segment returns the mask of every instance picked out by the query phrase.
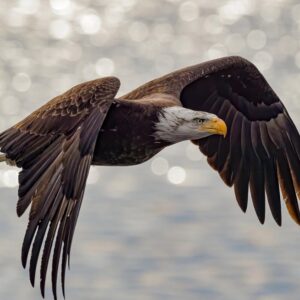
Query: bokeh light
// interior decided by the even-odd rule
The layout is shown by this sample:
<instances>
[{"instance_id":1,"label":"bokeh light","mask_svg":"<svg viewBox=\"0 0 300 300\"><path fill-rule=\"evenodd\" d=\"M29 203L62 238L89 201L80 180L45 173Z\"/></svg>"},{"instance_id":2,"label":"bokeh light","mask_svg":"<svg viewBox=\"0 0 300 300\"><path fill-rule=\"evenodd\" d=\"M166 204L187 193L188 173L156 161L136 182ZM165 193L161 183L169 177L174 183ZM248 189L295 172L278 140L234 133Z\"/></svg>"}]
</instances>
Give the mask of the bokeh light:
<instances>
[{"instance_id":1,"label":"bokeh light","mask_svg":"<svg viewBox=\"0 0 300 300\"><path fill-rule=\"evenodd\" d=\"M50 0L50 4L53 9L57 11L61 11L69 8L71 4L71 1L69 0Z\"/></svg>"},{"instance_id":2,"label":"bokeh light","mask_svg":"<svg viewBox=\"0 0 300 300\"><path fill-rule=\"evenodd\" d=\"M98 59L95 66L97 74L100 76L107 76L111 75L114 71L114 62L110 59L105 57Z\"/></svg>"},{"instance_id":3,"label":"bokeh light","mask_svg":"<svg viewBox=\"0 0 300 300\"><path fill-rule=\"evenodd\" d=\"M236 22L240 18L253 12L255 5L252 0L229 0L231 1L226 1L224 5L219 7L218 10L222 21L226 24L231 24Z\"/></svg>"},{"instance_id":4,"label":"bokeh light","mask_svg":"<svg viewBox=\"0 0 300 300\"><path fill-rule=\"evenodd\" d=\"M179 7L179 15L182 20L187 21L192 21L198 18L199 14L198 9L199 11L199 8L195 1L184 1Z\"/></svg>"},{"instance_id":5,"label":"bokeh light","mask_svg":"<svg viewBox=\"0 0 300 300\"><path fill-rule=\"evenodd\" d=\"M57 39L62 39L66 38L70 35L72 30L70 25L68 21L60 19L56 19L58 20L53 20L50 24L50 26L49 31L52 36Z\"/></svg>"},{"instance_id":6,"label":"bokeh light","mask_svg":"<svg viewBox=\"0 0 300 300\"><path fill-rule=\"evenodd\" d=\"M14 96L7 96L1 104L1 112L6 115L18 115L20 111L20 102L18 98Z\"/></svg>"},{"instance_id":7,"label":"bokeh light","mask_svg":"<svg viewBox=\"0 0 300 300\"><path fill-rule=\"evenodd\" d=\"M129 28L129 35L133 41L140 42L146 39L148 35L148 29L146 25L142 22L135 22L131 24Z\"/></svg>"},{"instance_id":8,"label":"bokeh light","mask_svg":"<svg viewBox=\"0 0 300 300\"><path fill-rule=\"evenodd\" d=\"M244 37L240 34L238 33L235 33L228 35L225 40L225 43L228 50L232 53L238 54L242 52L244 49L246 44L245 41Z\"/></svg>"},{"instance_id":9,"label":"bokeh light","mask_svg":"<svg viewBox=\"0 0 300 300\"><path fill-rule=\"evenodd\" d=\"M0 173L0 179L4 185L5 186L10 188L17 187L18 185L18 171L14 169L15 170L11 169L13 170L7 170L3 172Z\"/></svg>"},{"instance_id":10,"label":"bokeh light","mask_svg":"<svg viewBox=\"0 0 300 300\"><path fill-rule=\"evenodd\" d=\"M155 157L151 163L151 168L152 172L156 175L163 175L167 173L169 168L169 166L168 162L165 158L161 157Z\"/></svg>"},{"instance_id":11,"label":"bokeh light","mask_svg":"<svg viewBox=\"0 0 300 300\"><path fill-rule=\"evenodd\" d=\"M18 8L24 13L29 15L37 13L39 8L40 8L40 0L18 0Z\"/></svg>"},{"instance_id":12,"label":"bokeh light","mask_svg":"<svg viewBox=\"0 0 300 300\"><path fill-rule=\"evenodd\" d=\"M273 60L273 58L270 53L269 53L265 51L258 51L253 57L253 61L261 71L264 71L268 69L272 66Z\"/></svg>"},{"instance_id":13,"label":"bokeh light","mask_svg":"<svg viewBox=\"0 0 300 300\"><path fill-rule=\"evenodd\" d=\"M12 84L15 90L20 92L24 92L28 90L30 88L31 84L31 80L28 74L24 73L18 73L13 77Z\"/></svg>"},{"instance_id":14,"label":"bokeh light","mask_svg":"<svg viewBox=\"0 0 300 300\"><path fill-rule=\"evenodd\" d=\"M88 34L95 34L100 30L101 26L101 20L99 16L95 14L91 13L92 14L85 14L81 16L80 16L79 20L83 33Z\"/></svg>"},{"instance_id":15,"label":"bokeh light","mask_svg":"<svg viewBox=\"0 0 300 300\"><path fill-rule=\"evenodd\" d=\"M267 41L266 34L261 30L251 30L247 36L247 43L249 47L256 50L261 49L265 46Z\"/></svg>"},{"instance_id":16,"label":"bokeh light","mask_svg":"<svg viewBox=\"0 0 300 300\"><path fill-rule=\"evenodd\" d=\"M186 178L186 173L185 169L179 166L174 166L170 168L167 174L167 177L170 183L175 184L180 184L184 182Z\"/></svg>"},{"instance_id":17,"label":"bokeh light","mask_svg":"<svg viewBox=\"0 0 300 300\"><path fill-rule=\"evenodd\" d=\"M220 22L220 19L218 15L215 15L213 14L206 17L204 23L204 30L209 34L220 34L224 29L224 28Z\"/></svg>"}]
</instances>

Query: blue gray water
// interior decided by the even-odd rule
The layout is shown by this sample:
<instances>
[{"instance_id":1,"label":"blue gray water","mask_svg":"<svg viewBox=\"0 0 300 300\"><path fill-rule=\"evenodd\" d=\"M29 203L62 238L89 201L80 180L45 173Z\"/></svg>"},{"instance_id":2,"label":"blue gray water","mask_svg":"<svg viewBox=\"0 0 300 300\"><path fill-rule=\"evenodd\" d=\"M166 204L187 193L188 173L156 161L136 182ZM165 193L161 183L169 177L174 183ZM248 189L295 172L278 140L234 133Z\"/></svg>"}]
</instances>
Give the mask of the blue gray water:
<instances>
[{"instance_id":1,"label":"blue gray water","mask_svg":"<svg viewBox=\"0 0 300 300\"><path fill-rule=\"evenodd\" d=\"M165 150L152 160L137 167L92 168L72 248L71 271L67 272L67 299L131 299L151 300L168 299L260 299L300 299L300 229L289 219L284 206L283 227L278 228L268 212L265 226L260 225L250 204L247 214L243 214L236 203L232 190L224 186L217 174L208 167L205 160L193 145L187 142ZM1 0L0 5L0 131L5 129L57 94L80 82L113 73L122 80L121 94L148 80L178 68L214 58L229 55L241 55L256 63L285 104L296 124L300 129L300 88L300 1L236 0L141 1L61 0ZM39 299L39 290L30 288L27 272L20 267L20 248L28 217L16 218L15 207L17 198L16 169L0 165L0 299ZM47 299L51 299L50 289L47 289Z\"/></svg>"}]
</instances>

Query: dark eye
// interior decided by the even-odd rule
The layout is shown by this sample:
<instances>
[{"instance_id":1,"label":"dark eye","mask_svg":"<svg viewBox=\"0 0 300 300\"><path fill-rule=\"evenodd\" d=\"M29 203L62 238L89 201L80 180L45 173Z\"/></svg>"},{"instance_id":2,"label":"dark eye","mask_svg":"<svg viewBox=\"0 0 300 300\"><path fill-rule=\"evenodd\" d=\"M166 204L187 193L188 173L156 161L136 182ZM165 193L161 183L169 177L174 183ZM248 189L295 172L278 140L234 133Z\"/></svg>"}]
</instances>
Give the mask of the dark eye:
<instances>
[{"instance_id":1,"label":"dark eye","mask_svg":"<svg viewBox=\"0 0 300 300\"><path fill-rule=\"evenodd\" d=\"M205 119L199 118L194 119L195 122L199 124L201 124L205 122Z\"/></svg>"}]
</instances>

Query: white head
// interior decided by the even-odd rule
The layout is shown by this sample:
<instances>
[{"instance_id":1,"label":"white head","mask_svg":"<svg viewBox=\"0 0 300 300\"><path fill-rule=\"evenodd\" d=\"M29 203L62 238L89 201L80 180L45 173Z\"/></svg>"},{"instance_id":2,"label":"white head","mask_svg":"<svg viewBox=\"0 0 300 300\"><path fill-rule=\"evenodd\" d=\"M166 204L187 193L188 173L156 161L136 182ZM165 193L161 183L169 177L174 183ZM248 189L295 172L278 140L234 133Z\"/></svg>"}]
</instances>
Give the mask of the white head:
<instances>
[{"instance_id":1,"label":"white head","mask_svg":"<svg viewBox=\"0 0 300 300\"><path fill-rule=\"evenodd\" d=\"M179 142L185 140L195 140L203 138L213 134L219 134L226 136L227 129L226 125L223 120L219 119L216 115L205 112L200 111L196 111L177 106L163 108L159 113L158 121L155 125L156 130L154 135L157 140L162 140L168 142L174 143Z\"/></svg>"}]
</instances>

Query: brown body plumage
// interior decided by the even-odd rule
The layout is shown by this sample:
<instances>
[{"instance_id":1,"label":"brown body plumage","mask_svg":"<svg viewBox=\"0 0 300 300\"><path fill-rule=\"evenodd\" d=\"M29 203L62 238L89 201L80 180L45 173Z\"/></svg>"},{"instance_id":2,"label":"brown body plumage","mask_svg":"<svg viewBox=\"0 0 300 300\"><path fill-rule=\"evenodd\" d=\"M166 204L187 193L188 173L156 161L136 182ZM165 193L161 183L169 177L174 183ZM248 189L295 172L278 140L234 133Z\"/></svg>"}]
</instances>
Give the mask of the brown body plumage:
<instances>
[{"instance_id":1,"label":"brown body plumage","mask_svg":"<svg viewBox=\"0 0 300 300\"><path fill-rule=\"evenodd\" d=\"M156 142L152 135L153 131L153 125L157 119L157 107L151 103L149 104L124 100L115 100L112 104L109 112L100 131L95 147L92 164L99 165L117 165L122 166L139 164L149 159L163 148L167 144Z\"/></svg>"},{"instance_id":2,"label":"brown body plumage","mask_svg":"<svg viewBox=\"0 0 300 300\"><path fill-rule=\"evenodd\" d=\"M30 247L33 242L30 264L30 278L33 285L38 256L45 236L46 236L41 264L41 291L44 296L45 281L51 248L54 248L52 267L52 283L54 296L56 299L56 284L59 261L62 252L62 283L64 292L64 278L67 259L70 255L72 239L82 199L90 165L130 165L144 162L171 143L154 137L155 125L158 121L160 111L165 107L181 106L197 111L204 111L216 114L227 123L228 133L225 139L215 135L193 141L208 158L208 163L219 172L226 185L233 186L237 200L243 211L247 208L249 187L255 210L259 219L263 224L265 216L265 192L274 220L281 225L281 209L279 187L289 212L294 220L300 225L300 214L297 200L300 196L300 140L298 132L282 103L253 64L240 57L227 57L183 69L154 80L122 97L115 98L120 84L118 78L110 77L83 83L50 101L25 119L0 135L0 146L6 160L13 161L22 169L19 178L19 199L17 207L18 216L22 214L31 203L29 223L24 240L22 252L22 262L25 267Z\"/></svg>"}]
</instances>

